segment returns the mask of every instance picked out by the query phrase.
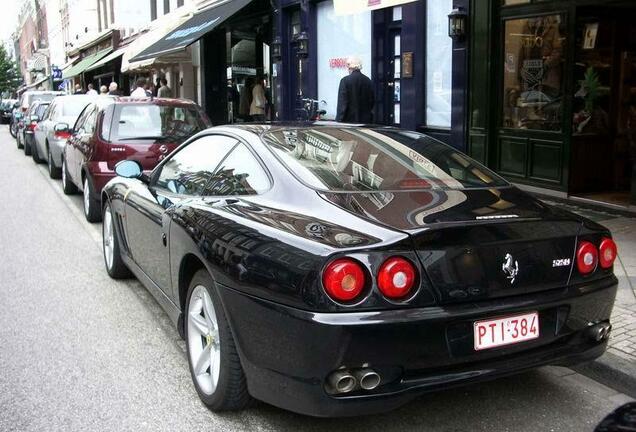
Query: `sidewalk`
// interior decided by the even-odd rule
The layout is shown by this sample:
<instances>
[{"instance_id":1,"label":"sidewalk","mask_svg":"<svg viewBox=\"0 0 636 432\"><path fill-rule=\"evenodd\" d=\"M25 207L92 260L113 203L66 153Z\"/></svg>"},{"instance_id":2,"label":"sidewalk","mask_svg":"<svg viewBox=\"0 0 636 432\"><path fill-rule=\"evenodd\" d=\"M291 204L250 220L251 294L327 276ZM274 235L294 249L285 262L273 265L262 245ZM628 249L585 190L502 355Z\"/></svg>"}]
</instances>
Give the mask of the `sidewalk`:
<instances>
[{"instance_id":1,"label":"sidewalk","mask_svg":"<svg viewBox=\"0 0 636 432\"><path fill-rule=\"evenodd\" d=\"M598 210L582 206L577 203L570 202L566 203L543 199L547 203L584 216L605 226L611 231L618 248L618 259L614 267L615 273L619 281L617 296L612 315L611 322L613 327L606 354L592 363L574 368L579 372L613 385L621 387L624 392L636 398L636 217L630 217L614 213L610 210Z\"/></svg>"}]
</instances>

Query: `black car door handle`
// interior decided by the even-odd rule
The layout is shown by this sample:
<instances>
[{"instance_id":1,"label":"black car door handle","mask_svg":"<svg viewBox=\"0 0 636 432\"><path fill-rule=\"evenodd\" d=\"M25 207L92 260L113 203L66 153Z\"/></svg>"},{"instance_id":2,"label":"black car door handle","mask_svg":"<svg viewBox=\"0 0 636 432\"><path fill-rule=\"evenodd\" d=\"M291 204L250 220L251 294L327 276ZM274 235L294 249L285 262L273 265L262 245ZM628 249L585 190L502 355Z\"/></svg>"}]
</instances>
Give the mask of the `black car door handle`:
<instances>
[{"instance_id":1,"label":"black car door handle","mask_svg":"<svg viewBox=\"0 0 636 432\"><path fill-rule=\"evenodd\" d=\"M167 237L165 233L162 233L162 242L165 248L166 245L167 247Z\"/></svg>"}]
</instances>

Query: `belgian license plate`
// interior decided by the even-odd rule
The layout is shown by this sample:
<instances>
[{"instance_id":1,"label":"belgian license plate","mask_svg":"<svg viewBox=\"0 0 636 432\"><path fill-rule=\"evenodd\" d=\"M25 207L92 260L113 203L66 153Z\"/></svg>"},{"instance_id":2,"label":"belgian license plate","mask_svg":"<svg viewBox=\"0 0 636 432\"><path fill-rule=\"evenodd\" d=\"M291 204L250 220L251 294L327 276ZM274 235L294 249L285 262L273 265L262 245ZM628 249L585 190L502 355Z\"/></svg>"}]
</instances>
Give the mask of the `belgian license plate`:
<instances>
[{"instance_id":1,"label":"belgian license plate","mask_svg":"<svg viewBox=\"0 0 636 432\"><path fill-rule=\"evenodd\" d=\"M496 347L518 343L539 338L540 333L539 328L538 312L531 312L529 313L489 320L478 321L474 323L474 349L477 351Z\"/></svg>"}]
</instances>

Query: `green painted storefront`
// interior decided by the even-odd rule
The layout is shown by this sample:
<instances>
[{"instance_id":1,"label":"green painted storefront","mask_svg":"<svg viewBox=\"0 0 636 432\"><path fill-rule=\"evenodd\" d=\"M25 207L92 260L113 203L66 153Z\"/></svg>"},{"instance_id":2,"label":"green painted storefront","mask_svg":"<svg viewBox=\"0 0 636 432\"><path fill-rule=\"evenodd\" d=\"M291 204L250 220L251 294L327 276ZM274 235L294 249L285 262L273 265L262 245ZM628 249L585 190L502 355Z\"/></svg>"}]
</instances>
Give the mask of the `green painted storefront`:
<instances>
[{"instance_id":1,"label":"green painted storefront","mask_svg":"<svg viewBox=\"0 0 636 432\"><path fill-rule=\"evenodd\" d=\"M469 16L469 45L468 150L471 155L514 182L559 192L565 195L615 193L629 200L632 178L634 129L636 121L629 121L636 111L636 1L574 0L562 1L516 0L472 0Z\"/></svg>"}]
</instances>

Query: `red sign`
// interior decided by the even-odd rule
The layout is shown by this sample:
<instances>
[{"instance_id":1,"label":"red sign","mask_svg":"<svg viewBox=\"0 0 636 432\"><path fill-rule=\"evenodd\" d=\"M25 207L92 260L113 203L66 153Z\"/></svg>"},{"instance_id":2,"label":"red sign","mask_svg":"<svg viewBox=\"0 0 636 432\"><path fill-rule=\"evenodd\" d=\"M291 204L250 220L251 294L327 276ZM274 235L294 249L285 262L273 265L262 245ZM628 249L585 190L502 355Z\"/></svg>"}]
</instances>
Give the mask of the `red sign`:
<instances>
[{"instance_id":1,"label":"red sign","mask_svg":"<svg viewBox=\"0 0 636 432\"><path fill-rule=\"evenodd\" d=\"M335 69L342 69L347 68L347 58L331 58L333 59L329 59L329 62L330 68Z\"/></svg>"}]
</instances>

